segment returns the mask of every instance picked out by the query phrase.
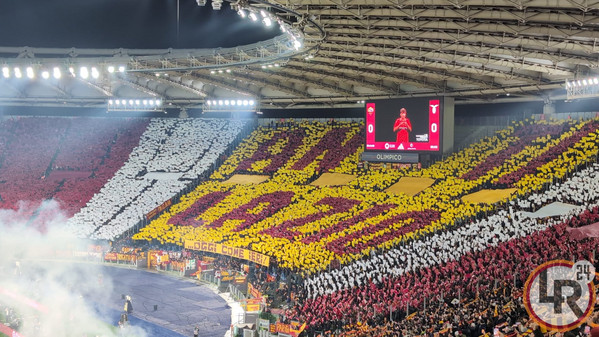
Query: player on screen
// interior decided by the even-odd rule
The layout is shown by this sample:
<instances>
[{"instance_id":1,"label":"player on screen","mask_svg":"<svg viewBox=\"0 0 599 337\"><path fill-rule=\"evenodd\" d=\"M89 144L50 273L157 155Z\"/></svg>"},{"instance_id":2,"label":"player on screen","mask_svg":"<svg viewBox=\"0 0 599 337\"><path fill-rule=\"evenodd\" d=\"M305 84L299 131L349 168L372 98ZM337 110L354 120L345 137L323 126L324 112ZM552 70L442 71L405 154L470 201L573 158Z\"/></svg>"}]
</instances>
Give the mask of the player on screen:
<instances>
[{"instance_id":1,"label":"player on screen","mask_svg":"<svg viewBox=\"0 0 599 337\"><path fill-rule=\"evenodd\" d=\"M400 108L400 116L395 122L393 129L394 132L397 132L396 141L398 143L409 142L409 134L412 130L412 126L410 120L406 116L408 111L404 108Z\"/></svg>"}]
</instances>

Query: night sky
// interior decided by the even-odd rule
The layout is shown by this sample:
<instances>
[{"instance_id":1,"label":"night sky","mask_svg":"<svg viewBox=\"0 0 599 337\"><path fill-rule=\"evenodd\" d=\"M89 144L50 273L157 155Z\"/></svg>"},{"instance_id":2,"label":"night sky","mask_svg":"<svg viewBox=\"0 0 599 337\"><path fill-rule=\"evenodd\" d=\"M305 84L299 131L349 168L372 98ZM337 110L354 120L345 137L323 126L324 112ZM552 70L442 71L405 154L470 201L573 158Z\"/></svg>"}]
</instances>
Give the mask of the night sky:
<instances>
[{"instance_id":1,"label":"night sky","mask_svg":"<svg viewBox=\"0 0 599 337\"><path fill-rule=\"evenodd\" d=\"M179 0L180 16L177 21L177 0L0 0L0 46L15 47L104 48L203 48L232 47L267 40L281 33L277 25L266 28L259 22L252 22L247 18L243 19L231 10L228 2L224 2L220 11L213 10L209 0L206 6L201 7L197 5L195 0Z\"/></svg>"}]
</instances>

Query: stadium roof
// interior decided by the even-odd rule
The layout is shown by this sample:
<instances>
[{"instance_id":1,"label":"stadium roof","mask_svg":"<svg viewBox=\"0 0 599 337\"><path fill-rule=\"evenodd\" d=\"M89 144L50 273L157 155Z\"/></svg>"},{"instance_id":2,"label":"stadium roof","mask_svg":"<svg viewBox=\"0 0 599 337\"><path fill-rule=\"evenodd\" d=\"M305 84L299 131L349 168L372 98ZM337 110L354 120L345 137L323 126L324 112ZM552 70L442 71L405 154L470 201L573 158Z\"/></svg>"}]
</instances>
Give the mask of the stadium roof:
<instances>
[{"instance_id":1,"label":"stadium roof","mask_svg":"<svg viewBox=\"0 0 599 337\"><path fill-rule=\"evenodd\" d=\"M552 100L566 98L565 80L595 76L599 62L599 0L345 0L225 1L222 5L224 27L228 27L236 20L245 20L234 13L238 9L264 10L302 37L301 47L293 48L287 34L260 31L260 27L233 31L227 39L217 39L212 29L203 39L222 41L222 48L194 42L202 39L185 35L193 27L188 20L204 21L212 13L211 0L199 7L194 0L165 1L164 8L136 12L136 27L147 27L147 34L128 26L118 29L119 20L106 20L103 31L138 39L156 36L156 31L146 18L159 22L160 13L177 18L177 32L170 31L158 40L160 47L140 49L124 42L118 47L109 46L105 40L97 40L98 49L93 47L93 39L81 49L77 46L67 47L57 40L55 48L39 41L37 46L18 45L19 39L0 38L0 66L8 68L8 78L0 77L0 105L34 105L103 106L111 98L159 97L177 107L188 108L201 107L207 98L251 97L264 106L281 108L302 107L359 106L359 101L378 98L441 95L454 96L457 102ZM63 76L58 80L52 78L52 66L77 67L85 63L88 67L126 64L126 72L102 76L98 79ZM25 70L30 65L41 72L46 66L51 75L48 81L26 79ZM246 34L258 34L260 42L235 38ZM23 78L15 79L13 72L16 66L21 68ZM5 3L22 3L26 2L1 0ZM190 15L200 9L204 14Z\"/></svg>"}]
</instances>

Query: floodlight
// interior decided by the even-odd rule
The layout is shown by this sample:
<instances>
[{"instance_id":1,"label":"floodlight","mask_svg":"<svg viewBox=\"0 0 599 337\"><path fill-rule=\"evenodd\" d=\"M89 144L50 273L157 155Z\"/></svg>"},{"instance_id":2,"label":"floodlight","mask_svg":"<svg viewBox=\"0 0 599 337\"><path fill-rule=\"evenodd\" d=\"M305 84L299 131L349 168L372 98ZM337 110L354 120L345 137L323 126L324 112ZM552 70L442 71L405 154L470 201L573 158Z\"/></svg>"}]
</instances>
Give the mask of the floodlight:
<instances>
[{"instance_id":1,"label":"floodlight","mask_svg":"<svg viewBox=\"0 0 599 337\"><path fill-rule=\"evenodd\" d=\"M33 68L30 66L26 68L26 74L29 79L33 79L35 76L35 74Z\"/></svg>"},{"instance_id":2,"label":"floodlight","mask_svg":"<svg viewBox=\"0 0 599 337\"><path fill-rule=\"evenodd\" d=\"M87 67L81 67L80 70L80 77L84 79L87 79L89 76L89 69L88 71Z\"/></svg>"}]
</instances>

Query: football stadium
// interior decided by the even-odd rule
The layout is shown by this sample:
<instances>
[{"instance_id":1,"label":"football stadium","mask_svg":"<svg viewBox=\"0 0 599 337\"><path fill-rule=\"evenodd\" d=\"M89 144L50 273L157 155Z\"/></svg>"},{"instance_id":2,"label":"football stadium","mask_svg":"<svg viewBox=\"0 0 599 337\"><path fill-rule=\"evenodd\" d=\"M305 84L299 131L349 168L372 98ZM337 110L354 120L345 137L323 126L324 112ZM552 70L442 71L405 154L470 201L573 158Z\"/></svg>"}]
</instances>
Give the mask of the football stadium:
<instances>
[{"instance_id":1,"label":"football stadium","mask_svg":"<svg viewBox=\"0 0 599 337\"><path fill-rule=\"evenodd\" d=\"M599 337L599 255L599 0L92 0L0 1L0 337L46 337L371 337Z\"/></svg>"}]
</instances>

